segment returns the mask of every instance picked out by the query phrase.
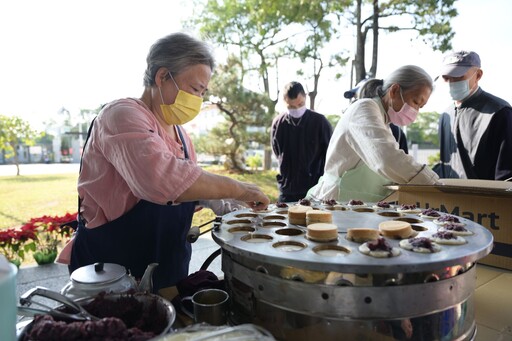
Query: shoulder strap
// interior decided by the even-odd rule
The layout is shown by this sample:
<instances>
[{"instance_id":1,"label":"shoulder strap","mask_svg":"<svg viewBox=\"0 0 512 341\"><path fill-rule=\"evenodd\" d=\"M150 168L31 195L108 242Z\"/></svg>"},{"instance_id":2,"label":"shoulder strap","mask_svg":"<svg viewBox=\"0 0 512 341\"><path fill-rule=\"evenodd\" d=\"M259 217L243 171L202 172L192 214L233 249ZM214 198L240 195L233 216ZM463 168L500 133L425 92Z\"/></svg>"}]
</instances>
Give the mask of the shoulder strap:
<instances>
[{"instance_id":1,"label":"shoulder strap","mask_svg":"<svg viewBox=\"0 0 512 341\"><path fill-rule=\"evenodd\" d=\"M80 162L79 173L80 175L82 168L83 155L85 151L88 142L91 134L94 122L97 117L96 115L92 120L87 133L87 136L82 149L82 154L80 158ZM79 196L77 196L78 198L78 220L82 222L85 227L85 221L84 221L82 216L81 215L81 200Z\"/></svg>"},{"instance_id":2,"label":"shoulder strap","mask_svg":"<svg viewBox=\"0 0 512 341\"><path fill-rule=\"evenodd\" d=\"M186 159L189 159L189 156L187 146L183 135L180 127L178 126L176 126L179 137L182 143L184 154Z\"/></svg>"}]
</instances>

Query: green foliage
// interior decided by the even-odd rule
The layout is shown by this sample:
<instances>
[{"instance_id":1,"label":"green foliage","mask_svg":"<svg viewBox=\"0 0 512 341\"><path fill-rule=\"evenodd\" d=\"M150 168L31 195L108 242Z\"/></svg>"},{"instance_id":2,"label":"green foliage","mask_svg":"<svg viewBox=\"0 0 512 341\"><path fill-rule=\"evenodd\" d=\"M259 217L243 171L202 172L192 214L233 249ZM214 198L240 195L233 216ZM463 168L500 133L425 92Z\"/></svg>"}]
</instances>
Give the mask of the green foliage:
<instances>
[{"instance_id":1,"label":"green foliage","mask_svg":"<svg viewBox=\"0 0 512 341\"><path fill-rule=\"evenodd\" d=\"M244 170L245 166L241 160L244 149L250 144L267 144L269 140L267 129L271 120L273 103L266 95L254 92L243 87L242 81L240 63L233 55L228 60L227 64L219 66L209 85L211 95L210 99L225 119L225 122L218 125L208 133L205 138L199 138L199 151L216 155L226 155L232 167L239 170Z\"/></svg>"},{"instance_id":2,"label":"green foliage","mask_svg":"<svg viewBox=\"0 0 512 341\"><path fill-rule=\"evenodd\" d=\"M258 169L257 168L262 166L263 163L262 162L261 156L257 154L254 155L250 156L248 156L246 161L247 165L254 171Z\"/></svg>"},{"instance_id":3,"label":"green foliage","mask_svg":"<svg viewBox=\"0 0 512 341\"><path fill-rule=\"evenodd\" d=\"M440 152L437 152L437 153L433 155L429 155L427 158L427 165L431 168L440 161Z\"/></svg>"},{"instance_id":4,"label":"green foliage","mask_svg":"<svg viewBox=\"0 0 512 341\"><path fill-rule=\"evenodd\" d=\"M439 147L438 124L439 118L439 114L436 112L426 112L418 115L416 121L407 127L407 139L409 144L417 144L421 147Z\"/></svg>"},{"instance_id":5,"label":"green foliage","mask_svg":"<svg viewBox=\"0 0 512 341\"><path fill-rule=\"evenodd\" d=\"M333 129L333 131L336 126L341 117L340 115L326 115L327 120L329 121Z\"/></svg>"},{"instance_id":6,"label":"green foliage","mask_svg":"<svg viewBox=\"0 0 512 341\"><path fill-rule=\"evenodd\" d=\"M261 79L263 86L263 92L270 96L269 75L271 68L277 68L277 61L282 58L290 59L297 58L304 62L309 61L313 64L308 73L313 79L313 93L317 88L318 78L323 67L337 65L344 60L339 58L340 53L336 53L337 58L332 57L328 61L321 54L324 45L332 39L337 32L339 25L337 13L342 12L351 1L343 1L313 0L309 1L297 0L282 1L250 0L228 0L220 2L213 0L208 0L205 7L201 11L193 22L193 26L199 27L202 34L229 51L233 48L242 62L243 78L248 73L255 73L254 77ZM298 73L305 74L302 70L297 70Z\"/></svg>"},{"instance_id":7,"label":"green foliage","mask_svg":"<svg viewBox=\"0 0 512 341\"><path fill-rule=\"evenodd\" d=\"M19 173L18 146L30 146L34 144L34 140L36 137L36 132L32 130L29 123L18 117L14 116L8 116L0 115L0 150L4 150L6 158L13 157L14 163L17 167L17 176Z\"/></svg>"},{"instance_id":8,"label":"green foliage","mask_svg":"<svg viewBox=\"0 0 512 341\"><path fill-rule=\"evenodd\" d=\"M35 138L35 143L38 144L44 145L51 146L53 142L54 136L46 132L42 132L37 136Z\"/></svg>"},{"instance_id":9,"label":"green foliage","mask_svg":"<svg viewBox=\"0 0 512 341\"><path fill-rule=\"evenodd\" d=\"M0 115L0 147L16 157L17 147L20 145L33 145L37 133L31 129L29 123L18 117L14 116L8 116Z\"/></svg>"}]
</instances>

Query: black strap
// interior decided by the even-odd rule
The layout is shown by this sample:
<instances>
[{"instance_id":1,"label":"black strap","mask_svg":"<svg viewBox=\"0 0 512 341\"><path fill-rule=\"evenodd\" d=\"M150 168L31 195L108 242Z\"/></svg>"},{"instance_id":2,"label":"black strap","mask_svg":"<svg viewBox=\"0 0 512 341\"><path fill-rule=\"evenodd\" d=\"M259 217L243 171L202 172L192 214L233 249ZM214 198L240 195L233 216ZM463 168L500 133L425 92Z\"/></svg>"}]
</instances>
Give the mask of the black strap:
<instances>
[{"instance_id":1,"label":"black strap","mask_svg":"<svg viewBox=\"0 0 512 341\"><path fill-rule=\"evenodd\" d=\"M80 160L79 174L81 173L82 167L83 155L90 137L94 122L97 117L96 115L92 120L87 133L87 136L82 149L82 154ZM81 200L79 196L78 197L78 215L77 219L82 222L85 227L85 222L82 216L81 215L81 210L80 212L81 206Z\"/></svg>"},{"instance_id":2,"label":"black strap","mask_svg":"<svg viewBox=\"0 0 512 341\"><path fill-rule=\"evenodd\" d=\"M189 159L189 156L187 146L184 139L183 135L179 126L176 126L177 131L182 144L185 157L185 159Z\"/></svg>"}]
</instances>

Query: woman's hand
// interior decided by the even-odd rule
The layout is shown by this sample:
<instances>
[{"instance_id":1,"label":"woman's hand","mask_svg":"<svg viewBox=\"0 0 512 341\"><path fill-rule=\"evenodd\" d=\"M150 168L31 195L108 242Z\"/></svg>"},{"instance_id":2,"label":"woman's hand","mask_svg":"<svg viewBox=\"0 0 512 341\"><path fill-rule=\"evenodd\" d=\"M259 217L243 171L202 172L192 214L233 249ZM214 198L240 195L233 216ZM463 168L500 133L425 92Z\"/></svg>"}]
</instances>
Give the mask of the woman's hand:
<instances>
[{"instance_id":1,"label":"woman's hand","mask_svg":"<svg viewBox=\"0 0 512 341\"><path fill-rule=\"evenodd\" d=\"M246 205L254 210L265 210L270 202L269 198L254 184L242 182L231 178L203 171L199 178L186 190L177 198L176 202L187 202L200 200L233 199L246 203Z\"/></svg>"},{"instance_id":2,"label":"woman's hand","mask_svg":"<svg viewBox=\"0 0 512 341\"><path fill-rule=\"evenodd\" d=\"M262 210L266 209L270 201L268 197L254 184L242 182L238 182L241 187L241 195L240 195L234 199L241 201L246 202L247 206L255 210Z\"/></svg>"},{"instance_id":3,"label":"woman's hand","mask_svg":"<svg viewBox=\"0 0 512 341\"><path fill-rule=\"evenodd\" d=\"M231 199L213 199L211 200L200 200L197 207L204 208L208 208L212 210L217 216L222 216L226 214L246 207L245 203L237 200Z\"/></svg>"}]
</instances>

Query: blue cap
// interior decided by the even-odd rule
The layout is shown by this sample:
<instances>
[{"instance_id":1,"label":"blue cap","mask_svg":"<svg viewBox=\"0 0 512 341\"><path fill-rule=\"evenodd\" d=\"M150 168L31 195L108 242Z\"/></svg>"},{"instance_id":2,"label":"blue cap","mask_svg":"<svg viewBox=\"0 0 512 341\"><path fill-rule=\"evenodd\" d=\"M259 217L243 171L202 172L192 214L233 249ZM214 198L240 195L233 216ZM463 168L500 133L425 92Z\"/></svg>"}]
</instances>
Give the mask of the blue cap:
<instances>
[{"instance_id":1,"label":"blue cap","mask_svg":"<svg viewBox=\"0 0 512 341\"><path fill-rule=\"evenodd\" d=\"M475 67L481 68L481 63L480 58L478 54L472 51L458 51L449 54L444 58L441 73L442 76L459 77L463 76L470 68Z\"/></svg>"}]
</instances>

